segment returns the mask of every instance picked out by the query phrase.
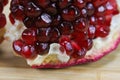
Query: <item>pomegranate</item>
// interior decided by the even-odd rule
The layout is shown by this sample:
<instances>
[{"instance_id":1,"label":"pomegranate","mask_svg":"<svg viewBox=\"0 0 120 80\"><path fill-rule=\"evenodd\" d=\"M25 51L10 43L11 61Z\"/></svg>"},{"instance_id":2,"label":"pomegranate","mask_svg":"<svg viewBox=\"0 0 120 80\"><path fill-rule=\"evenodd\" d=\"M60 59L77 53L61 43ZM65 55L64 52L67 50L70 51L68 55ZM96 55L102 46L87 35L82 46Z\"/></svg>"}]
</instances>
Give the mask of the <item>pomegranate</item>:
<instances>
[{"instance_id":1,"label":"pomegranate","mask_svg":"<svg viewBox=\"0 0 120 80\"><path fill-rule=\"evenodd\" d=\"M4 7L8 2L8 0L0 0L0 44L2 42L4 38L3 38L5 31L4 27L6 23L6 18L3 12Z\"/></svg>"},{"instance_id":2,"label":"pomegranate","mask_svg":"<svg viewBox=\"0 0 120 80\"><path fill-rule=\"evenodd\" d=\"M10 20L13 25L14 26L7 30L9 31L6 35L12 42L13 40L13 46L12 46L15 52L20 56L21 56L26 59L28 64L34 68L61 68L74 65L91 62L99 60L101 58L115 49L116 49L120 41L120 24L119 22L120 18L119 9L120 5L120 1L118 0L103 0L105 1L97 0L24 0L26 1L20 0L12 0L10 6Z\"/></svg>"}]
</instances>

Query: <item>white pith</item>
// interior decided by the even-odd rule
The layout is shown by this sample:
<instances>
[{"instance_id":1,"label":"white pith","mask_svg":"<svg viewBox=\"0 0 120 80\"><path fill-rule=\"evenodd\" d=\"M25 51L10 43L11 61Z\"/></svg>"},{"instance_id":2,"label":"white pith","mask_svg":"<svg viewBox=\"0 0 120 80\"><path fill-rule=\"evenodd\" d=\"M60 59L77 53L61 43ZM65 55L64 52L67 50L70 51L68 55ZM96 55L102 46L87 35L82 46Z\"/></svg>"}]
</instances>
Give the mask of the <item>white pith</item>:
<instances>
[{"instance_id":1,"label":"white pith","mask_svg":"<svg viewBox=\"0 0 120 80\"><path fill-rule=\"evenodd\" d=\"M104 55L100 53L102 53L109 50L114 44L111 44L116 41L116 39L120 36L117 34L120 34L120 14L117 15L112 18L110 29L111 30L109 35L105 38L98 38L94 40L94 44L91 50L90 50L86 53L85 58L94 58L91 56L100 55ZM50 45L50 48L48 54L47 54L43 56L44 55L39 55L34 59L27 59L27 63L31 66L34 65L38 65L45 64L45 62L46 60L48 64L49 62L53 61L50 59L54 58L54 55L58 55L56 57L58 60L59 61L63 63L64 63L68 62L70 58L66 53L65 51L63 52L61 52L59 48L60 48L60 45L56 43L54 43ZM15 39L16 40L20 38L22 33L25 28L23 24L21 24L23 23L16 20L16 23L11 27L12 26L8 27L7 26L7 31L5 35L5 38L9 39L12 43ZM120 10L120 0L116 0L119 8ZM51 58L46 58L49 57Z\"/></svg>"}]
</instances>

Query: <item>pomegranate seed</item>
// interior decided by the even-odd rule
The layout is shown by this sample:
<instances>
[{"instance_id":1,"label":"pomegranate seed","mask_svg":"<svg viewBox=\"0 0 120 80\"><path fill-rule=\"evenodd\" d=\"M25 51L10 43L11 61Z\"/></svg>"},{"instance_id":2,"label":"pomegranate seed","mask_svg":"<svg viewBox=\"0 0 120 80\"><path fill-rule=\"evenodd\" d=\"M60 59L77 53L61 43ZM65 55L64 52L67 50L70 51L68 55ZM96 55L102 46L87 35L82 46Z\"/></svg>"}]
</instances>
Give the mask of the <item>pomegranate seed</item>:
<instances>
[{"instance_id":1,"label":"pomegranate seed","mask_svg":"<svg viewBox=\"0 0 120 80\"><path fill-rule=\"evenodd\" d=\"M76 31L83 31L87 30L88 26L88 21L86 19L82 18L77 20L76 21L74 28Z\"/></svg>"},{"instance_id":2,"label":"pomegranate seed","mask_svg":"<svg viewBox=\"0 0 120 80\"><path fill-rule=\"evenodd\" d=\"M77 43L79 44L79 45L87 50L90 50L92 48L93 44L93 43L92 39L89 39L85 40L82 42Z\"/></svg>"},{"instance_id":3,"label":"pomegranate seed","mask_svg":"<svg viewBox=\"0 0 120 80\"><path fill-rule=\"evenodd\" d=\"M77 32L77 31L73 33L72 36L73 39L78 42L81 41L86 40L88 37L86 32L82 33L84 32ZM79 35L78 36L78 34L79 34Z\"/></svg>"},{"instance_id":4,"label":"pomegranate seed","mask_svg":"<svg viewBox=\"0 0 120 80\"><path fill-rule=\"evenodd\" d=\"M20 55L21 55L22 48L24 44L25 43L21 40L17 40L13 42L13 48L16 53Z\"/></svg>"},{"instance_id":5,"label":"pomegranate seed","mask_svg":"<svg viewBox=\"0 0 120 80\"><path fill-rule=\"evenodd\" d=\"M56 15L58 13L56 8L56 4L52 3L54 4L52 4L48 7L47 7L45 11L51 15Z\"/></svg>"},{"instance_id":6,"label":"pomegranate seed","mask_svg":"<svg viewBox=\"0 0 120 80\"><path fill-rule=\"evenodd\" d=\"M22 56L26 58L32 58L38 55L35 53L35 47L31 45L27 45L26 43L21 40L16 40L15 42L14 40L13 47L14 49L17 54Z\"/></svg>"},{"instance_id":7,"label":"pomegranate seed","mask_svg":"<svg viewBox=\"0 0 120 80\"><path fill-rule=\"evenodd\" d=\"M0 14L0 28L3 28L5 26L6 22L6 18L4 14Z\"/></svg>"},{"instance_id":8,"label":"pomegranate seed","mask_svg":"<svg viewBox=\"0 0 120 80\"><path fill-rule=\"evenodd\" d=\"M49 36L50 40L48 41L54 43L54 42L58 42L58 38L60 37L60 33L58 29L56 28L54 28L50 31Z\"/></svg>"},{"instance_id":9,"label":"pomegranate seed","mask_svg":"<svg viewBox=\"0 0 120 80\"><path fill-rule=\"evenodd\" d=\"M4 12L3 11L3 5L4 4L0 3L0 13Z\"/></svg>"},{"instance_id":10,"label":"pomegranate seed","mask_svg":"<svg viewBox=\"0 0 120 80\"><path fill-rule=\"evenodd\" d=\"M30 28L34 26L35 26L34 23L34 19L29 17L26 17L23 21L24 25L28 28Z\"/></svg>"},{"instance_id":11,"label":"pomegranate seed","mask_svg":"<svg viewBox=\"0 0 120 80\"><path fill-rule=\"evenodd\" d=\"M96 28L94 25L90 25L90 27L88 29L88 37L91 39L95 38Z\"/></svg>"},{"instance_id":12,"label":"pomegranate seed","mask_svg":"<svg viewBox=\"0 0 120 80\"><path fill-rule=\"evenodd\" d=\"M73 29L73 25L67 22L62 23L59 27L60 32L61 30L62 35L70 35L68 34L72 33Z\"/></svg>"},{"instance_id":13,"label":"pomegranate seed","mask_svg":"<svg viewBox=\"0 0 120 80\"><path fill-rule=\"evenodd\" d=\"M35 2L39 3L37 4L44 8L47 7L50 2L50 0L38 0Z\"/></svg>"},{"instance_id":14,"label":"pomegranate seed","mask_svg":"<svg viewBox=\"0 0 120 80\"><path fill-rule=\"evenodd\" d=\"M6 22L6 18L4 14L3 13L4 6L8 3L8 0L0 0L0 28L3 28L5 26Z\"/></svg>"},{"instance_id":15,"label":"pomegranate seed","mask_svg":"<svg viewBox=\"0 0 120 80\"><path fill-rule=\"evenodd\" d=\"M105 37L109 34L110 30L110 28L106 27L107 28L103 27L101 27L105 25L101 25L97 28L95 36L96 34L97 38L98 36L101 37Z\"/></svg>"},{"instance_id":16,"label":"pomegranate seed","mask_svg":"<svg viewBox=\"0 0 120 80\"><path fill-rule=\"evenodd\" d=\"M87 10L88 14L87 12L88 16L89 16L93 15L95 11L94 6L92 3L87 3L87 8L86 6Z\"/></svg>"},{"instance_id":17,"label":"pomegranate seed","mask_svg":"<svg viewBox=\"0 0 120 80\"><path fill-rule=\"evenodd\" d=\"M47 53L47 52L49 48L49 44L47 43L42 43L38 41L35 43L35 49L37 50L35 50L37 54L43 54Z\"/></svg>"},{"instance_id":18,"label":"pomegranate seed","mask_svg":"<svg viewBox=\"0 0 120 80\"><path fill-rule=\"evenodd\" d=\"M24 7L21 5L17 5L9 9L13 10L12 11L13 16L17 19L19 20L23 20L25 16L24 13Z\"/></svg>"},{"instance_id":19,"label":"pomegranate seed","mask_svg":"<svg viewBox=\"0 0 120 80\"><path fill-rule=\"evenodd\" d=\"M8 0L3 0L4 7L6 4L7 6Z\"/></svg>"},{"instance_id":20,"label":"pomegranate seed","mask_svg":"<svg viewBox=\"0 0 120 80\"><path fill-rule=\"evenodd\" d=\"M14 18L11 12L9 15L9 16L10 21L13 25L15 22Z\"/></svg>"},{"instance_id":21,"label":"pomegranate seed","mask_svg":"<svg viewBox=\"0 0 120 80\"><path fill-rule=\"evenodd\" d=\"M77 59L84 57L86 53L86 49L84 48L82 48L82 49L74 51L74 52L71 56L74 58L79 58Z\"/></svg>"},{"instance_id":22,"label":"pomegranate seed","mask_svg":"<svg viewBox=\"0 0 120 80\"><path fill-rule=\"evenodd\" d=\"M52 21L51 26L56 26L60 25L61 21L61 16L59 15L56 16L55 15Z\"/></svg>"},{"instance_id":23,"label":"pomegranate seed","mask_svg":"<svg viewBox=\"0 0 120 80\"><path fill-rule=\"evenodd\" d=\"M37 54L35 52L35 47L30 45L26 45L22 46L22 48L21 55L26 58L33 58L37 56Z\"/></svg>"},{"instance_id":24,"label":"pomegranate seed","mask_svg":"<svg viewBox=\"0 0 120 80\"><path fill-rule=\"evenodd\" d=\"M74 6L75 5L76 5L80 8L78 9L81 9L86 6L86 2L83 0L75 0Z\"/></svg>"},{"instance_id":25,"label":"pomegranate seed","mask_svg":"<svg viewBox=\"0 0 120 80\"><path fill-rule=\"evenodd\" d=\"M38 33L37 36L38 41L43 42L48 42L50 40L49 35L49 34L51 30L50 28L40 28Z\"/></svg>"},{"instance_id":26,"label":"pomegranate seed","mask_svg":"<svg viewBox=\"0 0 120 80\"><path fill-rule=\"evenodd\" d=\"M80 14L78 13L80 13L78 8L77 10L77 7L73 6L70 6L69 8L63 10L62 14L62 18L67 21L72 21L76 19L76 16L77 18Z\"/></svg>"},{"instance_id":27,"label":"pomegranate seed","mask_svg":"<svg viewBox=\"0 0 120 80\"><path fill-rule=\"evenodd\" d=\"M73 0L60 0L59 3L59 7L63 9L64 8L70 5L72 1Z\"/></svg>"},{"instance_id":28,"label":"pomegranate seed","mask_svg":"<svg viewBox=\"0 0 120 80\"><path fill-rule=\"evenodd\" d=\"M29 44L33 44L36 40L36 38L37 30L35 28L28 28L30 29L25 29L22 34L22 38L25 42L25 43Z\"/></svg>"},{"instance_id":29,"label":"pomegranate seed","mask_svg":"<svg viewBox=\"0 0 120 80\"><path fill-rule=\"evenodd\" d=\"M41 13L41 9L40 8L36 6L37 5L32 2L30 2L26 5L25 10L25 12L26 16L35 17L39 16Z\"/></svg>"},{"instance_id":30,"label":"pomegranate seed","mask_svg":"<svg viewBox=\"0 0 120 80\"><path fill-rule=\"evenodd\" d=\"M39 27L48 27L52 21L51 18L51 16L49 14L43 13L40 18L39 16L36 20L36 26Z\"/></svg>"},{"instance_id":31,"label":"pomegranate seed","mask_svg":"<svg viewBox=\"0 0 120 80\"><path fill-rule=\"evenodd\" d=\"M62 36L59 41L59 42L65 49L68 55L71 55L72 54L74 49L73 48L72 44L70 40L67 36Z\"/></svg>"}]
</instances>

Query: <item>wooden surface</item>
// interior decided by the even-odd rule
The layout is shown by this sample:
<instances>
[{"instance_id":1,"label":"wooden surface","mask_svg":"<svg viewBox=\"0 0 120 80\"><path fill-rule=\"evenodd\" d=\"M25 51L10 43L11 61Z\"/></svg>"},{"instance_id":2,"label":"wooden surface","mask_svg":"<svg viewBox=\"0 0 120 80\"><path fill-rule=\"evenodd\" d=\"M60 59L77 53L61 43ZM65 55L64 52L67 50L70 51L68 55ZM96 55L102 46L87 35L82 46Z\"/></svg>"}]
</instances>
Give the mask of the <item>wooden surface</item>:
<instances>
[{"instance_id":1,"label":"wooden surface","mask_svg":"<svg viewBox=\"0 0 120 80\"><path fill-rule=\"evenodd\" d=\"M27 65L25 61L21 58L13 56L11 52L9 53L2 53L1 51L0 62L0 80L115 80L113 79L118 80L120 79L120 47L119 48L110 54L101 59L101 60L94 63L87 64L75 66L67 68L61 69L33 69L28 66ZM8 55L10 56L6 56L6 54Z\"/></svg>"}]
</instances>

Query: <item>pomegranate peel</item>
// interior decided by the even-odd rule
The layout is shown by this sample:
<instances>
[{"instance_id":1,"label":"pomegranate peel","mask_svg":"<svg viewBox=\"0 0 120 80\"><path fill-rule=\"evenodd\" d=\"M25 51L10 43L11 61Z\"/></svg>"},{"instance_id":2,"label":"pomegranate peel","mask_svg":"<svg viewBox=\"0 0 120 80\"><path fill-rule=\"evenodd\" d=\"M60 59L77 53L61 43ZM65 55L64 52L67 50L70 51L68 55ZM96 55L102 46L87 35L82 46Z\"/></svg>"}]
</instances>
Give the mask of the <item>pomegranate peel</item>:
<instances>
[{"instance_id":1,"label":"pomegranate peel","mask_svg":"<svg viewBox=\"0 0 120 80\"><path fill-rule=\"evenodd\" d=\"M50 0L52 1L47 0L43 0L44 4L36 3L38 2L32 0L28 1L24 1L20 0L18 2L14 2L17 0L12 0L10 8L11 12L10 15L14 18L10 18L10 19L13 24L14 29L11 28L11 32L6 33L6 37L12 41L13 42L14 40L13 47L15 52L26 59L29 65L35 68L61 68L74 65L79 64L97 61L98 60L110 52L117 48L119 41L120 43L120 39L119 35L120 31L119 23L116 24L116 22L119 22L120 16L120 15L115 15L119 13L117 9L117 7L116 0L104 1L101 2L97 1L93 2L92 0L87 1L83 1L83 4L80 2L76 0L72 0L68 1L69 0L62 1ZM20 39L22 45L17 44L17 43ZM13 37L8 33L14 34L15 36ZM64 6L60 5L63 3L67 5ZM119 6L119 1L117 1L117 2ZM108 45L110 46L105 46Z\"/></svg>"}]
</instances>

